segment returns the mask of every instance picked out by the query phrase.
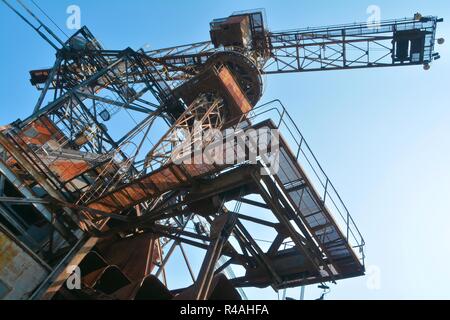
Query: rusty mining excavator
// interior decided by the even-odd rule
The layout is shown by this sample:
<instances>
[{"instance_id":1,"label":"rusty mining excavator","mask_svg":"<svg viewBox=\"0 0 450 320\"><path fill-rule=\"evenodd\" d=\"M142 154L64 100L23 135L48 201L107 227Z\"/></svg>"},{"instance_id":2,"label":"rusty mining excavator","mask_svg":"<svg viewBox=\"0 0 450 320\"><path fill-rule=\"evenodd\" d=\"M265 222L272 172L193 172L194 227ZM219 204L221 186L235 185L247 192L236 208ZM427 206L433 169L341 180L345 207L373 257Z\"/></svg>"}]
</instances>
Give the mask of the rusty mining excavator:
<instances>
[{"instance_id":1,"label":"rusty mining excavator","mask_svg":"<svg viewBox=\"0 0 450 320\"><path fill-rule=\"evenodd\" d=\"M39 90L40 96L30 116L0 128L0 299L123 299L133 300L172 299L244 299L246 287L282 289L336 281L364 275L364 240L347 208L285 107L279 100L263 104L259 102L263 94L263 75L402 66L428 66L440 56L435 50L437 24L443 19L416 14L413 18L383 21L376 25L352 24L274 32L269 30L263 10L237 12L226 18L213 20L210 25L210 40L158 50L106 50L85 26L64 41L22 2L2 1L57 51L53 68L30 71L31 84ZM203 161L205 149L214 150L214 156L231 155L234 161ZM203 259L198 271L190 261L193 254ZM81 287L73 288L67 279L80 276ZM271 146L251 160L250 153L262 146ZM215 133L214 138L196 136L209 130ZM176 272L170 272L170 265L177 253ZM256 134L255 139L242 138L248 130Z\"/></svg>"}]
</instances>

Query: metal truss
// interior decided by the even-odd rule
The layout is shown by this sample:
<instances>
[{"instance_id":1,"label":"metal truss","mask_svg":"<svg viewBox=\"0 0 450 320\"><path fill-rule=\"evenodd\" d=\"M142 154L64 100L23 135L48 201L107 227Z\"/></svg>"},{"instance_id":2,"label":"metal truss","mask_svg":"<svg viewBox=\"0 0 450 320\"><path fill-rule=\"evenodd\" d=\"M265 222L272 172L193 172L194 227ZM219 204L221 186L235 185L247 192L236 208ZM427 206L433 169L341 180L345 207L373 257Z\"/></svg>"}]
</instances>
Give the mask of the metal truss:
<instances>
[{"instance_id":1,"label":"metal truss","mask_svg":"<svg viewBox=\"0 0 450 320\"><path fill-rule=\"evenodd\" d=\"M443 20L436 17L419 17L421 18L383 21L378 24L371 25L366 23L310 28L278 32L267 32L267 39L270 55L264 59L260 66L262 74L270 74L329 70L352 69L424 64L431 63L437 56L434 51L435 35L437 23ZM173 68L199 68L215 53L221 50L235 50L251 55L245 48L215 48L211 42L202 42L194 44L145 52L149 56L156 59L165 65L166 70ZM396 32L418 30L426 34L423 46L423 53L421 57L407 61L396 61L394 40Z\"/></svg>"}]
</instances>

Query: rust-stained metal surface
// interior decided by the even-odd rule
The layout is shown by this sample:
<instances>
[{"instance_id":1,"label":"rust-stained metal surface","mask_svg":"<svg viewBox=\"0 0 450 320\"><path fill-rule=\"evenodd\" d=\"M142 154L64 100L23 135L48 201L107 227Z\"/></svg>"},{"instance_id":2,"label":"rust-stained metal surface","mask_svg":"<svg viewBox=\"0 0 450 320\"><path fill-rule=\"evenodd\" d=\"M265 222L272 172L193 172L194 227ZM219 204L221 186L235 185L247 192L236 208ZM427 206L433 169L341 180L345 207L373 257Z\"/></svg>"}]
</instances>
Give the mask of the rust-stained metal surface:
<instances>
[{"instance_id":1,"label":"rust-stained metal surface","mask_svg":"<svg viewBox=\"0 0 450 320\"><path fill-rule=\"evenodd\" d=\"M0 298L14 300L28 299L34 290L45 278L48 274L47 270L17 244L10 237L0 230L0 279L4 285L7 287L5 295Z\"/></svg>"},{"instance_id":2,"label":"rust-stained metal surface","mask_svg":"<svg viewBox=\"0 0 450 320\"><path fill-rule=\"evenodd\" d=\"M152 272L158 262L161 258L157 249L157 243L158 239L153 235L146 234L141 236L129 239L122 239L115 241L100 242L97 246L98 249L101 253L103 258L110 264L118 266L126 276L128 278L134 282L142 280Z\"/></svg>"},{"instance_id":3,"label":"rust-stained metal surface","mask_svg":"<svg viewBox=\"0 0 450 320\"><path fill-rule=\"evenodd\" d=\"M253 105L249 101L238 82L236 78L230 70L222 61L219 61L191 80L187 82L175 90L175 94L181 98L187 105L191 105L200 94L207 92L214 93L225 100L227 109L227 122L224 127L230 127L239 122L242 116L252 109Z\"/></svg>"},{"instance_id":4,"label":"rust-stained metal surface","mask_svg":"<svg viewBox=\"0 0 450 320\"><path fill-rule=\"evenodd\" d=\"M96 299L112 299L133 300L138 295L150 274L161 261L161 255L157 249L159 238L148 234L128 239L105 238L105 239L92 238L88 240L81 250L77 252L73 258L67 265L79 267L81 279L82 289L68 290L66 280L71 271L65 268L59 273L58 280L53 281L53 286L41 297L46 300L73 299L92 299L94 294ZM97 295L101 292L101 296Z\"/></svg>"},{"instance_id":5,"label":"rust-stained metal surface","mask_svg":"<svg viewBox=\"0 0 450 320\"><path fill-rule=\"evenodd\" d=\"M89 208L102 211L108 213L117 213L122 211L144 201L154 198L166 192L180 187L187 183L188 179L197 177L217 170L215 166L204 164L199 165L189 164L183 164L179 166L172 163L141 178L106 195L94 201L88 205Z\"/></svg>"},{"instance_id":6,"label":"rust-stained metal surface","mask_svg":"<svg viewBox=\"0 0 450 320\"><path fill-rule=\"evenodd\" d=\"M247 98L239 86L231 72L226 67L222 67L218 74L220 81L225 90L226 94L230 96L232 103L228 106L235 109L232 113L236 115L240 115L248 113L253 107L249 102Z\"/></svg>"},{"instance_id":7,"label":"rust-stained metal surface","mask_svg":"<svg viewBox=\"0 0 450 320\"><path fill-rule=\"evenodd\" d=\"M54 124L46 116L41 116L41 117L32 122L28 125L19 133L19 137L27 144L42 145L51 140L60 141L65 137Z\"/></svg>"},{"instance_id":8,"label":"rust-stained metal surface","mask_svg":"<svg viewBox=\"0 0 450 320\"><path fill-rule=\"evenodd\" d=\"M56 160L51 163L49 167L60 179L63 182L69 181L90 169L91 165L87 162L82 160L67 160L59 159L61 160Z\"/></svg>"},{"instance_id":9,"label":"rust-stained metal surface","mask_svg":"<svg viewBox=\"0 0 450 320\"><path fill-rule=\"evenodd\" d=\"M211 38L213 43L216 48L222 46L234 46L247 47L251 40L250 20L248 16L243 15L241 16L234 16L227 19L226 22L219 24L215 24L212 28L210 32Z\"/></svg>"}]
</instances>

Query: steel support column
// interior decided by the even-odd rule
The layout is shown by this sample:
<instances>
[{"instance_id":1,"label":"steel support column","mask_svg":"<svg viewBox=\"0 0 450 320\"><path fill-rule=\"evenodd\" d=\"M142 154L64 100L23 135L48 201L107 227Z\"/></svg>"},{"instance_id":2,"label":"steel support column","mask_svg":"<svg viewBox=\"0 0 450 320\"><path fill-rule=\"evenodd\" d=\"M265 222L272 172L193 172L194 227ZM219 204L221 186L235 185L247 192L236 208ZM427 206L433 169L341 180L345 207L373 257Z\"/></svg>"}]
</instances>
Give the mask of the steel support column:
<instances>
[{"instance_id":1,"label":"steel support column","mask_svg":"<svg viewBox=\"0 0 450 320\"><path fill-rule=\"evenodd\" d=\"M205 300L209 297L211 290L211 283L214 276L215 266L221 255L223 247L227 243L230 236L234 229L238 217L234 213L229 214L228 213L220 216L213 221L211 232L211 242L200 270L197 280L194 285L193 300Z\"/></svg>"}]
</instances>

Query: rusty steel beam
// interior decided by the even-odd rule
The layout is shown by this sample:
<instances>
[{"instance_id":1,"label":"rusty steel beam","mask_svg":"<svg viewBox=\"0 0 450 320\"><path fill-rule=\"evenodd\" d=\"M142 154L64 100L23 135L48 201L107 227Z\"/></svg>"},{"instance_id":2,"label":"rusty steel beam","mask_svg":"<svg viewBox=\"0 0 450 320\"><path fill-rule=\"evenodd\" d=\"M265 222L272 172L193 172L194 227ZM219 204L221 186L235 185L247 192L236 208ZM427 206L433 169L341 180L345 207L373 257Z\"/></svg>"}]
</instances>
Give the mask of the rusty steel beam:
<instances>
[{"instance_id":1,"label":"rusty steel beam","mask_svg":"<svg viewBox=\"0 0 450 320\"><path fill-rule=\"evenodd\" d=\"M210 286L213 278L216 264L222 254L222 249L227 242L234 228L237 221L237 216L234 214L223 214L214 220L211 232L211 242L206 254L197 279L193 288L193 300L207 300L210 294L211 290Z\"/></svg>"},{"instance_id":2,"label":"rusty steel beam","mask_svg":"<svg viewBox=\"0 0 450 320\"><path fill-rule=\"evenodd\" d=\"M187 267L189 271L192 281L195 282L196 280L195 275L193 271L187 255L183 247L182 243L179 243L179 246L186 264Z\"/></svg>"}]
</instances>

